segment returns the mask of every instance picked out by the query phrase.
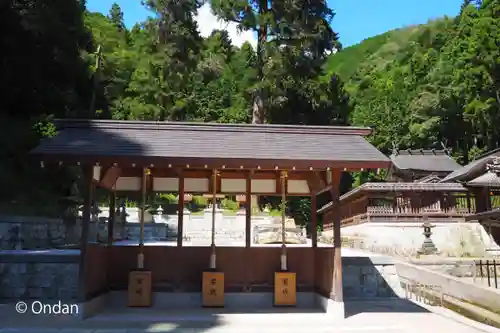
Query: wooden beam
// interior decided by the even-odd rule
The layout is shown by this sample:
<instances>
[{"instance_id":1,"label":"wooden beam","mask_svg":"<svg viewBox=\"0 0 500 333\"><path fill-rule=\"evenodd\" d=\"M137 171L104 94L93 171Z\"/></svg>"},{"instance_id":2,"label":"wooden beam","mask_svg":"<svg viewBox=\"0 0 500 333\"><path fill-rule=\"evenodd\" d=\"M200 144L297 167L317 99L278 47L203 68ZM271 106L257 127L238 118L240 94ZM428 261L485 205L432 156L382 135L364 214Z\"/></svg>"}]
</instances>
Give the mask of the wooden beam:
<instances>
[{"instance_id":1,"label":"wooden beam","mask_svg":"<svg viewBox=\"0 0 500 333\"><path fill-rule=\"evenodd\" d=\"M87 261L87 256L88 238L91 215L91 207L93 200L94 191L95 185L93 179L93 166L84 167L84 178L87 189L84 201L82 216L82 222L80 242L80 255L79 259L78 284L78 297L80 302L86 302L86 272L88 268Z\"/></svg>"},{"instance_id":2,"label":"wooden beam","mask_svg":"<svg viewBox=\"0 0 500 333\"><path fill-rule=\"evenodd\" d=\"M211 178L212 175L210 170L204 169L196 169L192 168L186 169L173 167L171 168L155 168L157 167L151 169L151 177L178 178L180 173L184 173L184 178L202 178L206 179ZM246 175L249 171L248 169L242 170L236 170L220 169L221 179L246 179ZM254 173L252 179L279 179L279 171L275 170L252 170ZM288 172L290 180L307 180L310 176L311 172L297 171ZM122 170L121 177L141 177L139 168L126 168ZM276 175L278 172L278 178Z\"/></svg>"},{"instance_id":3,"label":"wooden beam","mask_svg":"<svg viewBox=\"0 0 500 333\"><path fill-rule=\"evenodd\" d=\"M137 168L148 167L153 164L155 168L167 168L178 167L185 168L188 164L190 169L212 169L214 168L221 169L223 165L228 170L236 170L247 171L252 169L267 170L275 170L276 165L281 170L307 171L312 169L317 170L327 170L327 168L336 168L345 171L356 171L362 169L387 169L391 164L389 160L378 161L360 160L353 161L345 160L296 160L258 159L218 158L157 156L124 156L82 155L76 154L72 155L48 154L39 154L39 159L47 163L55 163L62 162L66 165L89 164L97 164L104 165L116 163L118 166L131 167L135 164Z\"/></svg>"},{"instance_id":4,"label":"wooden beam","mask_svg":"<svg viewBox=\"0 0 500 333\"><path fill-rule=\"evenodd\" d=\"M177 236L177 246L182 248L183 244L183 228L184 206L184 176L181 172L181 174L179 178L179 186L178 213L178 222L177 227L178 225Z\"/></svg>"},{"instance_id":5,"label":"wooden beam","mask_svg":"<svg viewBox=\"0 0 500 333\"><path fill-rule=\"evenodd\" d=\"M99 183L99 187L100 186L111 191L112 191L116 183L121 174L121 170L119 167L115 166L110 166L104 173L104 175Z\"/></svg>"},{"instance_id":6,"label":"wooden beam","mask_svg":"<svg viewBox=\"0 0 500 333\"><path fill-rule=\"evenodd\" d=\"M108 235L107 246L110 247L113 245L114 233L115 218L116 204L116 194L114 191L110 192L109 210L108 225Z\"/></svg>"},{"instance_id":7,"label":"wooden beam","mask_svg":"<svg viewBox=\"0 0 500 333\"><path fill-rule=\"evenodd\" d=\"M316 171L314 173L314 178L315 176L318 181L319 185L321 188L325 188L328 184L327 185L326 173L322 172Z\"/></svg>"},{"instance_id":8,"label":"wooden beam","mask_svg":"<svg viewBox=\"0 0 500 333\"><path fill-rule=\"evenodd\" d=\"M222 178L221 176L217 176L216 181L216 193L222 193L222 189L221 191L222 185ZM210 185L210 182L209 183Z\"/></svg>"},{"instance_id":9,"label":"wooden beam","mask_svg":"<svg viewBox=\"0 0 500 333\"><path fill-rule=\"evenodd\" d=\"M245 221L245 247L249 248L251 245L252 240L251 239L251 228L252 202L251 197L252 199L251 190L251 186L252 172L248 172L246 180L246 195L245 208L246 212Z\"/></svg>"},{"instance_id":10,"label":"wooden beam","mask_svg":"<svg viewBox=\"0 0 500 333\"><path fill-rule=\"evenodd\" d=\"M281 195L282 190L281 181L282 181L281 178L280 173L279 171L274 173L275 179L276 196L277 195Z\"/></svg>"}]
</instances>

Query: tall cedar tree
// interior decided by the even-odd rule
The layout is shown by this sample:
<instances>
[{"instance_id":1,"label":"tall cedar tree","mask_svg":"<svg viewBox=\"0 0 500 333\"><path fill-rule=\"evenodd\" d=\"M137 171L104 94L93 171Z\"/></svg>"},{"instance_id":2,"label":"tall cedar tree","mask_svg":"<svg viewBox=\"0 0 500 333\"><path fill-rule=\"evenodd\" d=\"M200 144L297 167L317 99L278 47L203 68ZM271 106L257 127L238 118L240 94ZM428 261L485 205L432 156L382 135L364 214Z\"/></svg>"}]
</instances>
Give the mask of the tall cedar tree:
<instances>
[{"instance_id":1,"label":"tall cedar tree","mask_svg":"<svg viewBox=\"0 0 500 333\"><path fill-rule=\"evenodd\" d=\"M314 43L315 47L310 49L314 56L318 55L332 49L336 40L335 35L328 24L334 13L327 5L325 1L319 0L306 1L302 0L214 0L211 3L212 10L221 20L236 22L240 30L251 30L257 32L257 77L259 82L255 88L252 106L252 123L264 123L266 116L265 108L266 102L263 88L264 82L264 67L268 57L265 45L271 42L275 45L294 45L309 49Z\"/></svg>"},{"instance_id":2,"label":"tall cedar tree","mask_svg":"<svg viewBox=\"0 0 500 333\"><path fill-rule=\"evenodd\" d=\"M125 31L124 16L120 6L116 3L113 3L109 13L108 17L113 24L117 27L119 31Z\"/></svg>"},{"instance_id":3,"label":"tall cedar tree","mask_svg":"<svg viewBox=\"0 0 500 333\"><path fill-rule=\"evenodd\" d=\"M158 101L161 107L159 117L160 122L167 119L176 120L185 120L185 111L187 100L189 79L191 74L197 66L197 58L200 51L202 40L199 34L194 17L202 4L196 0L147 0L145 5L156 14L156 33L155 40L157 55L156 59L151 64L156 70L161 83L161 91Z\"/></svg>"}]
</instances>

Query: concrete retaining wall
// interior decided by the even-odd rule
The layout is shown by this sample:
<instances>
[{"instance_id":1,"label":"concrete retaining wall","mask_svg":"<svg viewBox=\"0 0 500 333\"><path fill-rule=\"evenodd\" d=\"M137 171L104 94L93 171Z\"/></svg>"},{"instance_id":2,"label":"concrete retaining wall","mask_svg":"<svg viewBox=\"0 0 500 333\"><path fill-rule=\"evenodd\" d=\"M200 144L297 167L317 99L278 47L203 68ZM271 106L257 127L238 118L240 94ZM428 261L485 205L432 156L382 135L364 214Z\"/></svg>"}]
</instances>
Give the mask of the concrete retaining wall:
<instances>
[{"instance_id":1,"label":"concrete retaining wall","mask_svg":"<svg viewBox=\"0 0 500 333\"><path fill-rule=\"evenodd\" d=\"M374 257L347 257L343 258L343 291L345 300L396 297L403 297L404 293L399 280L394 261L392 258L384 257Z\"/></svg>"},{"instance_id":2,"label":"concrete retaining wall","mask_svg":"<svg viewBox=\"0 0 500 333\"><path fill-rule=\"evenodd\" d=\"M422 224L422 221L414 222L382 222L371 222L359 225L351 226L342 228L342 236L345 238L351 238L357 248L361 248L380 253L394 254L407 257L416 255L424 240ZM436 226L432 230L432 239L438 250L443 256L464 257L476 256L479 257L486 255L490 249L499 248L480 223L448 222L444 223L430 220L431 223Z\"/></svg>"},{"instance_id":3,"label":"concrete retaining wall","mask_svg":"<svg viewBox=\"0 0 500 333\"><path fill-rule=\"evenodd\" d=\"M464 281L457 277L452 276L418 265L406 263L396 263L397 272L403 282L408 281L414 284L418 283L426 288L434 290L441 294L450 296L457 299L494 311L500 311L500 290L486 287Z\"/></svg>"}]
</instances>

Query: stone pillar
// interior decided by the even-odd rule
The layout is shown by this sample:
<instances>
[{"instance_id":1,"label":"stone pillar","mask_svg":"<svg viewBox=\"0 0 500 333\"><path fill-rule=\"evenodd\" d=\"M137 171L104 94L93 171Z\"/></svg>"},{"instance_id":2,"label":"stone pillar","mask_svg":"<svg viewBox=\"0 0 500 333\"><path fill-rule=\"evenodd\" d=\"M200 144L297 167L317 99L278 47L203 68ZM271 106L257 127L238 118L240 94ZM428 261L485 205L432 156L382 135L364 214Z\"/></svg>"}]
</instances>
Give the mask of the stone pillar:
<instances>
[{"instance_id":1,"label":"stone pillar","mask_svg":"<svg viewBox=\"0 0 500 333\"><path fill-rule=\"evenodd\" d=\"M333 204L331 213L333 226L334 252L333 293L330 297L336 302L343 302L343 293L342 270L341 241L341 227L340 204L340 184L341 172L338 168L331 171L332 175L332 185L330 190Z\"/></svg>"}]
</instances>

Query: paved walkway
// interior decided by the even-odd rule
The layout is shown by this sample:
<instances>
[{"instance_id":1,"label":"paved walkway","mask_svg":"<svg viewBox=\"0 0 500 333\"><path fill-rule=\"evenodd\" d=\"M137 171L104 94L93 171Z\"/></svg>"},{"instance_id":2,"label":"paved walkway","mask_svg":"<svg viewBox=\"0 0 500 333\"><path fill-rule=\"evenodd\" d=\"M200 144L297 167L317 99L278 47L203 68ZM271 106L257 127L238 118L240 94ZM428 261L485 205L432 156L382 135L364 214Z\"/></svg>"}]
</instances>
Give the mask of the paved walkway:
<instances>
[{"instance_id":1,"label":"paved walkway","mask_svg":"<svg viewBox=\"0 0 500 333\"><path fill-rule=\"evenodd\" d=\"M429 307L425 305L417 306L405 300L386 300L380 301L346 302L347 319L336 320L323 313L301 311L297 309L262 309L260 313L223 313L223 311L196 309L189 311L164 311L145 309L126 309L118 311L109 310L102 314L83 321L67 316L38 316L26 314L22 315L0 308L0 333L117 333L161 332L178 333L233 333L237 332L260 333L321 333L350 332L371 333L375 332L398 333L445 332L456 333L500 333L500 330L474 322L445 309Z\"/></svg>"}]
</instances>

